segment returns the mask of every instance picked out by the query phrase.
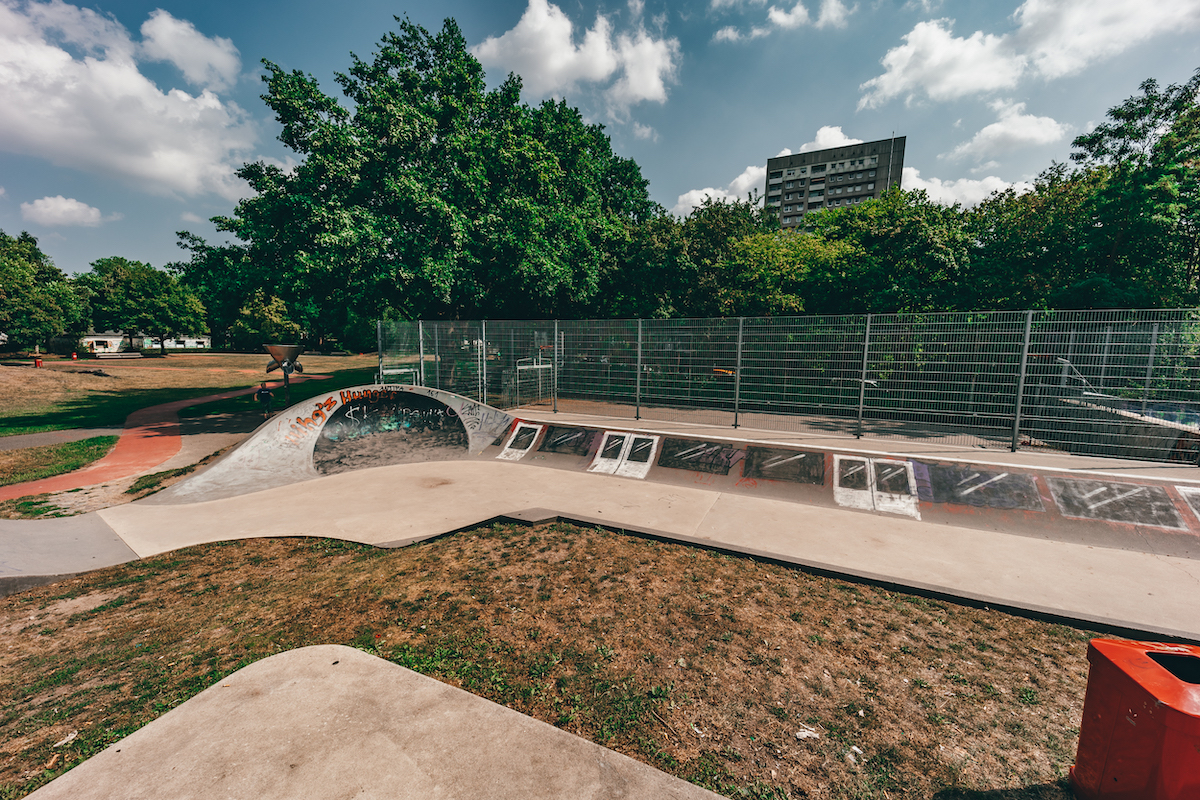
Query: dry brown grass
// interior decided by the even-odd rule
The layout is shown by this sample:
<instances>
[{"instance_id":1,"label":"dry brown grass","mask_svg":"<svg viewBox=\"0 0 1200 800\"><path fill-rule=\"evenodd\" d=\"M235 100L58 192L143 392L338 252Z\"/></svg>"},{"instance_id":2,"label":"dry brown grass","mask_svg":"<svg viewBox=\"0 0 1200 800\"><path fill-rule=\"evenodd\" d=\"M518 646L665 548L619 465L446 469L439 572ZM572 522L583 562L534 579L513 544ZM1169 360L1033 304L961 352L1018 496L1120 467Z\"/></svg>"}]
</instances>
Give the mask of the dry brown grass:
<instances>
[{"instance_id":1,"label":"dry brown grass","mask_svg":"<svg viewBox=\"0 0 1200 800\"><path fill-rule=\"evenodd\" d=\"M556 526L483 528L391 552L321 540L257 540L192 548L0 600L0 797L18 797L245 664L285 649L326 642L352 644L539 718L731 796L795 798L1070 798L1061 781L1074 752L1087 671L1085 633L1069 628L813 575L788 567L603 531ZM68 747L50 747L73 730L81 733Z\"/></svg>"}]
</instances>

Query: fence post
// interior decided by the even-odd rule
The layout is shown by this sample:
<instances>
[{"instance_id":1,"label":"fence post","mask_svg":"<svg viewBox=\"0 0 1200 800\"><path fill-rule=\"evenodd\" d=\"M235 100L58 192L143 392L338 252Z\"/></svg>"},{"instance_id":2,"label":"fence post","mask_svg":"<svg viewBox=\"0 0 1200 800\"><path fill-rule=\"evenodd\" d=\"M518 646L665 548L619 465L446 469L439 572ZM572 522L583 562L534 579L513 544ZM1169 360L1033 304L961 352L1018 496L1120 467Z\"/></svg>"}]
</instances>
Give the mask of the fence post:
<instances>
[{"instance_id":1,"label":"fence post","mask_svg":"<svg viewBox=\"0 0 1200 800\"><path fill-rule=\"evenodd\" d=\"M557 318L554 322L553 364L552 387L552 391L553 413L558 414L558 383L559 361L559 334L558 321Z\"/></svg>"},{"instance_id":2,"label":"fence post","mask_svg":"<svg viewBox=\"0 0 1200 800\"><path fill-rule=\"evenodd\" d=\"M423 324L423 320L418 320L418 344L420 364L419 371L419 382L421 386L425 386L425 360L424 347Z\"/></svg>"},{"instance_id":3,"label":"fence post","mask_svg":"<svg viewBox=\"0 0 1200 800\"><path fill-rule=\"evenodd\" d=\"M481 383L479 399L483 404L487 405L487 345L486 320L481 320L481 368L480 372L481 378Z\"/></svg>"},{"instance_id":4,"label":"fence post","mask_svg":"<svg viewBox=\"0 0 1200 800\"><path fill-rule=\"evenodd\" d=\"M735 376L735 416L733 426L735 428L739 427L740 401L740 388L742 367L744 318L739 316L738 321L738 331Z\"/></svg>"},{"instance_id":5,"label":"fence post","mask_svg":"<svg viewBox=\"0 0 1200 800\"><path fill-rule=\"evenodd\" d=\"M866 318L860 379L860 390L858 404L857 425L856 438L862 439L863 431L866 379L868 367L868 360L871 326L873 315L869 313Z\"/></svg>"},{"instance_id":6,"label":"fence post","mask_svg":"<svg viewBox=\"0 0 1200 800\"><path fill-rule=\"evenodd\" d=\"M1155 357L1157 341L1159 330L1159 323L1154 323L1152 330L1152 336L1146 372L1143 395L1142 410L1142 415L1146 416L1148 397Z\"/></svg>"},{"instance_id":7,"label":"fence post","mask_svg":"<svg viewBox=\"0 0 1200 800\"><path fill-rule=\"evenodd\" d=\"M383 384L383 361L382 328L383 320L377 320L377 339L378 361L377 383Z\"/></svg>"},{"instance_id":8,"label":"fence post","mask_svg":"<svg viewBox=\"0 0 1200 800\"><path fill-rule=\"evenodd\" d=\"M643 342L643 321L639 318L638 323L637 358L637 371L635 383L635 420L640 420L640 406L642 374Z\"/></svg>"},{"instance_id":9,"label":"fence post","mask_svg":"<svg viewBox=\"0 0 1200 800\"><path fill-rule=\"evenodd\" d=\"M1030 341L1033 310L1026 312L1025 330L1018 378L1011 445L1011 450L1015 453L1019 448L1020 428L1023 398L1026 378L1028 356Z\"/></svg>"}]
</instances>

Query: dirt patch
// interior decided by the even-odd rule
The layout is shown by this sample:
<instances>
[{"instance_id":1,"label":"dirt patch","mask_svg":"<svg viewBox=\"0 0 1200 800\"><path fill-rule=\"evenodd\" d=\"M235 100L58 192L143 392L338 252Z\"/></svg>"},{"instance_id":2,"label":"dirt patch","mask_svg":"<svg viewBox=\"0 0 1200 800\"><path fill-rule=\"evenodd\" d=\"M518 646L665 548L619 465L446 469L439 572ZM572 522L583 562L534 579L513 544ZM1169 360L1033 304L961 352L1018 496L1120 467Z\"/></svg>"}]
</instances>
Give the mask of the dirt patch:
<instances>
[{"instance_id":1,"label":"dirt patch","mask_svg":"<svg viewBox=\"0 0 1200 800\"><path fill-rule=\"evenodd\" d=\"M351 644L521 711L729 796L768 798L1070 798L1063 779L1074 754L1087 674L1087 632L809 574L777 565L602 531L550 525L487 527L392 551L327 540L257 540L199 546L0 599L0 626L12 630L0 648L0 797L19 797L247 663L290 648L321 643ZM75 730L77 739L57 749L52 746ZM86 611L63 605L86 599ZM46 769L55 752L63 761Z\"/></svg>"}]
</instances>

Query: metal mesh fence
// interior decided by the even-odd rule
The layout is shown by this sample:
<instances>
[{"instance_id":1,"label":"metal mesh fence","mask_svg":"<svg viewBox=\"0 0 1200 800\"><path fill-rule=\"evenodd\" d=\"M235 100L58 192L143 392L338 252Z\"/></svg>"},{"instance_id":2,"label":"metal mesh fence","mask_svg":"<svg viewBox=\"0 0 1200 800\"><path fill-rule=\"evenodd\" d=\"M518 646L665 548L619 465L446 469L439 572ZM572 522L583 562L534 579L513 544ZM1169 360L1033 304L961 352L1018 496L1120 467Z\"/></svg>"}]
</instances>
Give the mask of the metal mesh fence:
<instances>
[{"instance_id":1,"label":"metal mesh fence","mask_svg":"<svg viewBox=\"0 0 1200 800\"><path fill-rule=\"evenodd\" d=\"M653 320L383 322L379 328L381 381L423 383L506 408L533 406L600 415L751 427L829 435L901 438L990 447L1040 447L1069 452L1164 461L1195 461L1200 454L1200 313L1194 310L1062 311Z\"/></svg>"}]
</instances>

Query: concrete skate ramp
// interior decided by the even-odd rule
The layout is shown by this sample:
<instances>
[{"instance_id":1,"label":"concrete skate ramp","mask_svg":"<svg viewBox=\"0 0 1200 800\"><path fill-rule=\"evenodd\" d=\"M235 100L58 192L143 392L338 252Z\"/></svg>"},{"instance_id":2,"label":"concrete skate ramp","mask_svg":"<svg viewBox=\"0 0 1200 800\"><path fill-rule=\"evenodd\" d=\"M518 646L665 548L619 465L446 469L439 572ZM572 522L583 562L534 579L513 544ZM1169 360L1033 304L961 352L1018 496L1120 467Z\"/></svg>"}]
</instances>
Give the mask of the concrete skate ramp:
<instances>
[{"instance_id":1,"label":"concrete skate ramp","mask_svg":"<svg viewBox=\"0 0 1200 800\"><path fill-rule=\"evenodd\" d=\"M368 385L336 391L297 403L269 420L236 449L204 471L146 500L148 504L182 504L237 496L350 470L404 463L456 460L476 456L511 428L514 419L506 413L453 393L425 387L410 386Z\"/></svg>"}]
</instances>

